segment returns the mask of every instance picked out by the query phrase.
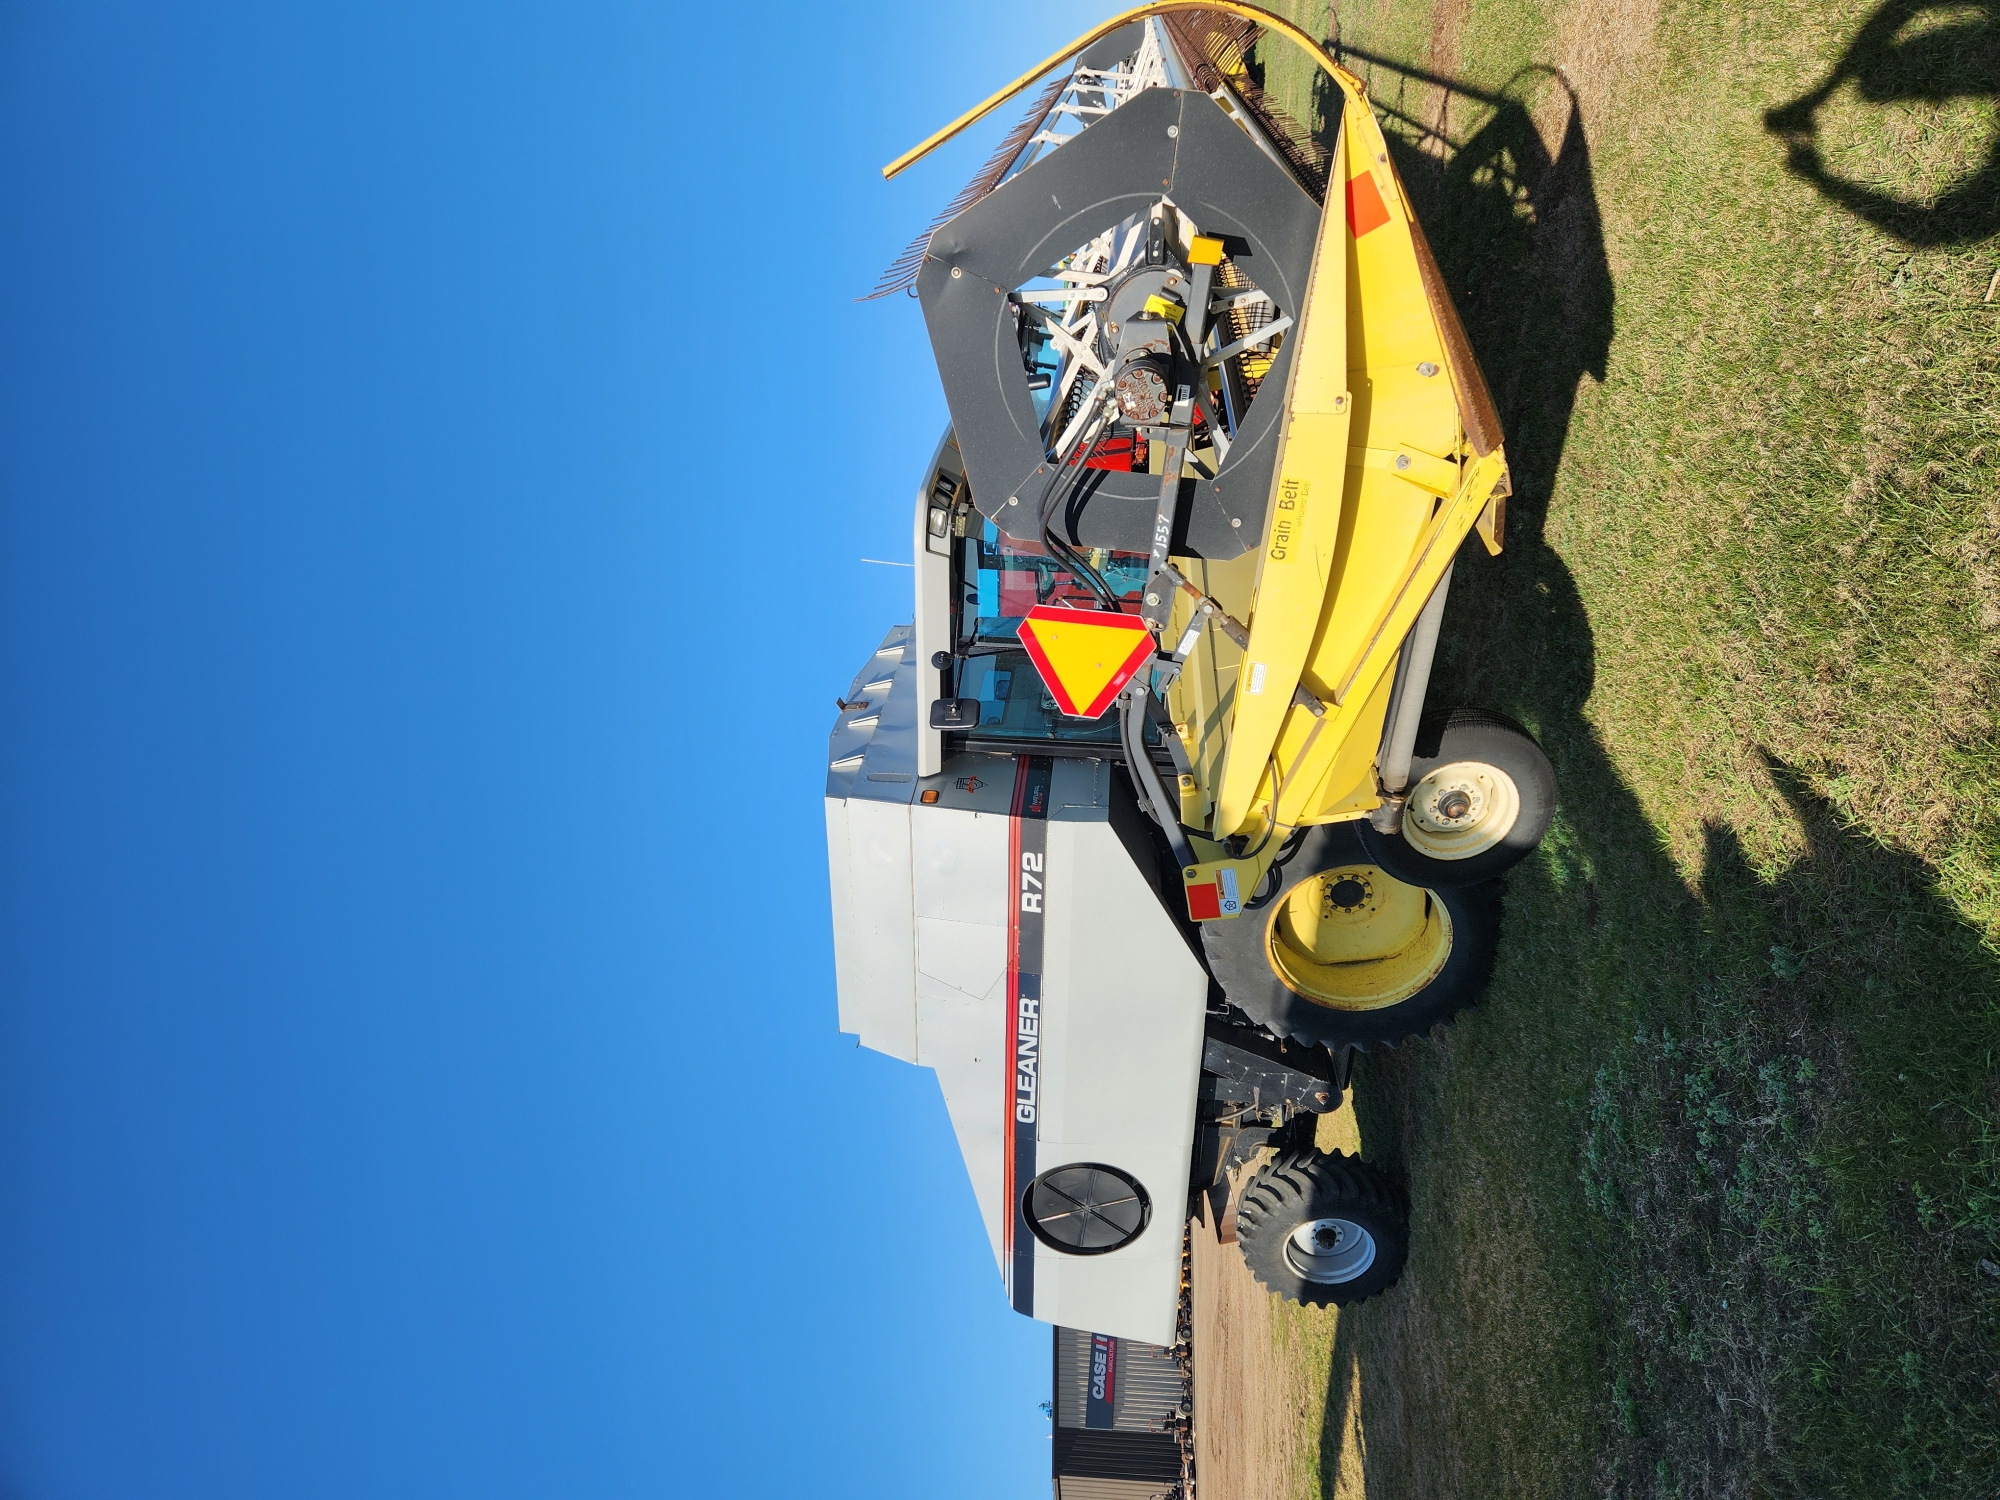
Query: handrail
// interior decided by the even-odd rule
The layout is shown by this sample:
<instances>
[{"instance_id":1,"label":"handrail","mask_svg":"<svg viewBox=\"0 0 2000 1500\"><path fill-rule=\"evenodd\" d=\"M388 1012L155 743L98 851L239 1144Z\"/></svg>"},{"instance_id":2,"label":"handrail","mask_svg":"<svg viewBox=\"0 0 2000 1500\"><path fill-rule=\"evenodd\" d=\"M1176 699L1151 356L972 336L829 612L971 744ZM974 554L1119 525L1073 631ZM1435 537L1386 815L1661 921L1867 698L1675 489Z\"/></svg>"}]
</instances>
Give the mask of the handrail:
<instances>
[{"instance_id":1,"label":"handrail","mask_svg":"<svg viewBox=\"0 0 2000 1500\"><path fill-rule=\"evenodd\" d=\"M1340 65L1309 34L1285 18L1243 0L1154 0L1123 12L1096 27L885 166L881 175L891 179L1034 83L1048 71L1135 20L1177 11L1217 11L1234 15L1268 29L1298 46L1357 103L1366 93L1364 81Z\"/></svg>"}]
</instances>

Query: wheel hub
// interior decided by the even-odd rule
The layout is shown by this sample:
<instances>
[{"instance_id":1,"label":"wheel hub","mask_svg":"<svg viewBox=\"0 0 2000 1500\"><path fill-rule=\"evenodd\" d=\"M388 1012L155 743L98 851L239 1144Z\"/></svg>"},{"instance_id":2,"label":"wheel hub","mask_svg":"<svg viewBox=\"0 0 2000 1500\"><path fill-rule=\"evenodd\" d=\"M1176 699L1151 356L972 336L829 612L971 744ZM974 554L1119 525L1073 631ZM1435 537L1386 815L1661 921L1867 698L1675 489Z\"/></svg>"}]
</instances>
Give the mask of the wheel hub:
<instances>
[{"instance_id":1,"label":"wheel hub","mask_svg":"<svg viewBox=\"0 0 2000 1500\"><path fill-rule=\"evenodd\" d=\"M1484 808L1485 800L1478 785L1470 781L1439 785L1431 790L1420 810L1425 814L1429 824L1443 830L1462 829L1475 822Z\"/></svg>"},{"instance_id":2,"label":"wheel hub","mask_svg":"<svg viewBox=\"0 0 2000 1500\"><path fill-rule=\"evenodd\" d=\"M1429 983L1448 959L1452 942L1449 916L1426 891L1398 880L1375 866L1355 864L1322 871L1299 882L1274 909L1267 926L1266 947L1274 971L1293 992L1336 1009L1370 1010L1406 999Z\"/></svg>"},{"instance_id":3,"label":"wheel hub","mask_svg":"<svg viewBox=\"0 0 2000 1500\"><path fill-rule=\"evenodd\" d=\"M1366 1272L1375 1261L1377 1248L1373 1235L1360 1224L1337 1216L1308 1220L1293 1231L1286 1244L1286 1258L1303 1279L1318 1284L1339 1284L1354 1280Z\"/></svg>"},{"instance_id":4,"label":"wheel hub","mask_svg":"<svg viewBox=\"0 0 2000 1500\"><path fill-rule=\"evenodd\" d=\"M1513 828L1521 812L1521 793L1510 775L1496 765L1465 760L1439 767L1427 774L1409 793L1403 823L1403 839L1419 852L1439 860L1468 859L1502 842Z\"/></svg>"},{"instance_id":5,"label":"wheel hub","mask_svg":"<svg viewBox=\"0 0 2000 1500\"><path fill-rule=\"evenodd\" d=\"M1357 873L1351 873L1323 883L1324 916L1329 918L1358 912L1370 899L1373 890L1365 877Z\"/></svg>"}]
</instances>

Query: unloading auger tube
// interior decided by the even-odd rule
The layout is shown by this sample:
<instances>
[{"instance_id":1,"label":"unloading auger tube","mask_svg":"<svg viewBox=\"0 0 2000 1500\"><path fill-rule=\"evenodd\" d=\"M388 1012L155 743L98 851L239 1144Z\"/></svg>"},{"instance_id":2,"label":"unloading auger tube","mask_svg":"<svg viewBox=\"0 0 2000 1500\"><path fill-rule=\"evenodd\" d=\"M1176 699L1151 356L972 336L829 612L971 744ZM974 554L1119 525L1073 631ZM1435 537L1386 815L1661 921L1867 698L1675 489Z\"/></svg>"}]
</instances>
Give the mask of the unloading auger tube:
<instances>
[{"instance_id":1,"label":"unloading auger tube","mask_svg":"<svg viewBox=\"0 0 2000 1500\"><path fill-rule=\"evenodd\" d=\"M847 687L829 743L826 806L841 1027L868 1047L935 1070L1012 1307L1034 1317L1162 1345L1173 1338L1184 1205L1220 1192L1267 1146L1280 1154L1242 1186L1239 1238L1248 1265L1271 1288L1303 1302L1354 1302L1394 1283L1407 1249L1408 1200L1377 1168L1310 1150L1314 1117L1341 1104L1350 1051L1419 1035L1476 999L1500 930L1497 873L1534 846L1553 807L1554 781L1531 736L1498 715L1425 705L1454 559L1469 532L1499 551L1508 478L1498 419L1361 84L1288 21L1234 0L1167 0L1118 15L889 166L890 176L1071 58L1014 135L886 286L912 272L952 418L914 497L915 617L887 634ZM1342 90L1330 152L1300 138L1248 78L1248 21L1302 47Z\"/></svg>"}]
</instances>

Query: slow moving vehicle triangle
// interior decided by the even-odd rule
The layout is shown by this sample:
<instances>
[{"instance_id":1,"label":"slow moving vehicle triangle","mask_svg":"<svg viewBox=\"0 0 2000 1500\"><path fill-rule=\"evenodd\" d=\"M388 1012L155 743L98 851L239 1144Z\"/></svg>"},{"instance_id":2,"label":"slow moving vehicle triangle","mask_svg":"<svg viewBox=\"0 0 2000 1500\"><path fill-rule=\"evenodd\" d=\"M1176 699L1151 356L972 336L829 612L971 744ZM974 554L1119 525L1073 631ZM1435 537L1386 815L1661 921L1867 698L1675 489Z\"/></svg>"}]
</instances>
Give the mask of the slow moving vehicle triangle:
<instances>
[{"instance_id":1,"label":"slow moving vehicle triangle","mask_svg":"<svg viewBox=\"0 0 2000 1500\"><path fill-rule=\"evenodd\" d=\"M1144 621L1136 616L1039 604L1028 612L1019 628L1019 638L1062 714L1091 719L1102 715L1123 688L1154 653L1154 640Z\"/></svg>"}]
</instances>

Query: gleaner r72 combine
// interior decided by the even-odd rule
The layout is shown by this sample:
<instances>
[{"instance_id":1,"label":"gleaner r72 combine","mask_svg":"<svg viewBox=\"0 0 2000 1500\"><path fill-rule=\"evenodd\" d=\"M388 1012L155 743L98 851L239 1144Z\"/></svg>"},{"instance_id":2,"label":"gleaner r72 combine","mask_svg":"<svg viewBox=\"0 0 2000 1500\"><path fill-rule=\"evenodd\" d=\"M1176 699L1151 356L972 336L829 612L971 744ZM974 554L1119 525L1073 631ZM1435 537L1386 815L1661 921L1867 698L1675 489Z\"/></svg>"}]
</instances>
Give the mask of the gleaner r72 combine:
<instances>
[{"instance_id":1,"label":"gleaner r72 combine","mask_svg":"<svg viewBox=\"0 0 2000 1500\"><path fill-rule=\"evenodd\" d=\"M1493 407L1360 82L1288 22L1232 0L1147 5L1099 28L887 169L890 174L1052 71L1025 124L888 280L919 295L953 421L920 483L914 517L915 609L853 678L831 737L826 801L841 1025L868 1047L935 1069L1014 1308L1041 1319L1164 1345L1173 1338L1185 1208L1268 1145L1279 1149L1238 1198L1238 1245L1265 1284L1303 1303L1350 1303L1394 1284L1407 1252L1407 1204L1390 1178L1368 1162L1312 1149L1313 1120L1340 1103L1352 1052L1425 1034L1477 999L1495 957L1502 871L1536 846L1555 806L1553 772L1527 732L1494 714L1425 706L1453 558L1471 532L1498 553L1509 477ZM1260 29L1304 47L1339 90L1332 148L1319 146L1261 97L1242 55Z\"/></svg>"}]
</instances>

